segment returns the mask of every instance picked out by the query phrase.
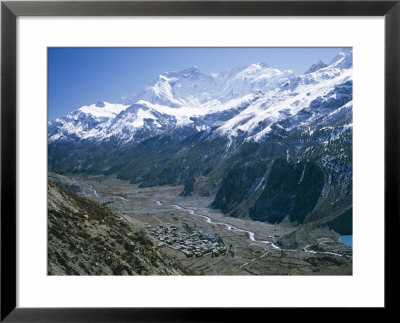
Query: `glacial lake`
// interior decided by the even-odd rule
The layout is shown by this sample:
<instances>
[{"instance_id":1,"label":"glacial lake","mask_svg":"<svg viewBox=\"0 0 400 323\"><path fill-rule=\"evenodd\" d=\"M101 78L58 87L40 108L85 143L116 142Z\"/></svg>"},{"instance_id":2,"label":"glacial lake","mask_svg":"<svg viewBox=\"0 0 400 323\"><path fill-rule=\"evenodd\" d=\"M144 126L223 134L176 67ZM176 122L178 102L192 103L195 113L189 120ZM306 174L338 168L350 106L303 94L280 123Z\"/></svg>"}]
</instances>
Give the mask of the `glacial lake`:
<instances>
[{"instance_id":1,"label":"glacial lake","mask_svg":"<svg viewBox=\"0 0 400 323\"><path fill-rule=\"evenodd\" d=\"M352 247L352 235L342 235L340 238L340 242L351 247Z\"/></svg>"}]
</instances>

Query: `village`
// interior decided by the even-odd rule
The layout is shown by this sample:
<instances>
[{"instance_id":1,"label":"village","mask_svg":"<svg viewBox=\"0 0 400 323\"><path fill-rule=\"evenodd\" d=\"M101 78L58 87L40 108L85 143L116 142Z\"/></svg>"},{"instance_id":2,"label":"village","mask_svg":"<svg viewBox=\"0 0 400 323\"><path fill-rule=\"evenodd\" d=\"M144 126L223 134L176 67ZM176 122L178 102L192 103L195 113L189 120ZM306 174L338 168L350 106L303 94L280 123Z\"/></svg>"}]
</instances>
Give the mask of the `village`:
<instances>
[{"instance_id":1,"label":"village","mask_svg":"<svg viewBox=\"0 0 400 323\"><path fill-rule=\"evenodd\" d=\"M166 246L182 252L188 257L200 257L206 254L211 254L213 258L219 256L227 250L221 238L218 238L207 236L201 232L186 232L178 230L176 226L169 224L154 227L146 223L145 226L156 239L160 241L157 247L162 247Z\"/></svg>"}]
</instances>

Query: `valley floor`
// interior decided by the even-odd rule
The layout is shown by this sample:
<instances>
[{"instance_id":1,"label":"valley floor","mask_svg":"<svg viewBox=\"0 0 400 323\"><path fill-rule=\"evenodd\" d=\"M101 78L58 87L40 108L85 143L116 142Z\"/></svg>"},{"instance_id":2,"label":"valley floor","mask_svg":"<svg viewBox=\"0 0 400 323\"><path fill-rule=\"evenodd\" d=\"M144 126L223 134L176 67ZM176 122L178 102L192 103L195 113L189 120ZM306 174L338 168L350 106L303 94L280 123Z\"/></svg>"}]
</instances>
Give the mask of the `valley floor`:
<instances>
[{"instance_id":1,"label":"valley floor","mask_svg":"<svg viewBox=\"0 0 400 323\"><path fill-rule=\"evenodd\" d=\"M141 188L128 182L110 178L105 179L101 177L73 178L50 173L49 179L55 182L59 182L76 188L78 195L103 204L112 211L124 217L134 230L144 229L159 251L197 275L352 275L352 248L338 242L337 236L327 230L318 232L293 249L279 247L280 240L294 233L298 228L286 225L274 225L250 220L227 217L220 212L209 208L212 199L208 197L181 197L183 186L168 186Z\"/></svg>"}]
</instances>

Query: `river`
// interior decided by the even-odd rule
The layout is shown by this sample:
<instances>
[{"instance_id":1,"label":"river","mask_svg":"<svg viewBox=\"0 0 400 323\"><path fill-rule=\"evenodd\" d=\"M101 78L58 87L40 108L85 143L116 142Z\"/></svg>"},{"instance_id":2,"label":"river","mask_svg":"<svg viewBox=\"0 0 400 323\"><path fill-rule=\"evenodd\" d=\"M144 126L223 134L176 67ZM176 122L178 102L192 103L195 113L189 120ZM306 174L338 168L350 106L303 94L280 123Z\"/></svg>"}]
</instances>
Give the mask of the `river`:
<instances>
[{"instance_id":1,"label":"river","mask_svg":"<svg viewBox=\"0 0 400 323\"><path fill-rule=\"evenodd\" d=\"M93 193L96 197L100 197L95 189L93 189L93 185L89 185L89 190L93 192Z\"/></svg>"},{"instance_id":2,"label":"river","mask_svg":"<svg viewBox=\"0 0 400 323\"><path fill-rule=\"evenodd\" d=\"M255 240L255 233L251 231L243 229L238 228L230 224L222 222L215 222L209 217L205 215L195 213L194 209L184 208L176 204L170 205L177 209L182 210L188 212L192 215L196 216L201 217L206 220L207 223L214 225L220 225L225 226L227 230L242 232L247 233L249 240L253 242L257 242L270 245L273 248L277 250L283 250L271 241L263 240ZM340 241L341 242L352 247L352 235L347 235L349 236L343 235L345 236L341 236ZM341 257L342 255L330 252L318 252L307 249L311 246L309 245L302 249L306 252L313 253L329 254ZM96 197L100 197L95 189L94 190L92 185L89 185L89 189L93 192ZM114 194L113 198L120 198L121 200L130 201L122 196L115 196ZM161 206L163 204L158 200L153 200L157 205ZM295 251L288 249L284 249L284 251Z\"/></svg>"},{"instance_id":3,"label":"river","mask_svg":"<svg viewBox=\"0 0 400 323\"><path fill-rule=\"evenodd\" d=\"M229 230L241 232L244 232L248 234L250 240L254 242L258 242L271 245L274 249L276 249L280 250L281 248L276 245L272 242L270 241L256 240L255 237L255 233L251 231L240 229L230 224L229 224L222 222L214 222L210 217L203 215L195 213L195 211L191 209L186 209L180 206L175 204L176 205L171 205L177 209L184 210L188 212L193 215L206 219L206 222L211 224L224 226Z\"/></svg>"}]
</instances>

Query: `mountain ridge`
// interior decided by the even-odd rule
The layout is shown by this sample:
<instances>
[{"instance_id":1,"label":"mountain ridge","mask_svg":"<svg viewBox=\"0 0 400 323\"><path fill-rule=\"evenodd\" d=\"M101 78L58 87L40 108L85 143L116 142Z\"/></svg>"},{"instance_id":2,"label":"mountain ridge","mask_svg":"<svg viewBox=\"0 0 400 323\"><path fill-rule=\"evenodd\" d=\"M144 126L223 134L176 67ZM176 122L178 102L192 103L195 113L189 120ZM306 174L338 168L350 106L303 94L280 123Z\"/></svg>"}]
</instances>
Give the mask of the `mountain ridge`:
<instances>
[{"instance_id":1,"label":"mountain ridge","mask_svg":"<svg viewBox=\"0 0 400 323\"><path fill-rule=\"evenodd\" d=\"M198 121L207 116L211 121L201 124L199 129L210 128L210 124L215 125L216 121L212 116L223 111L238 109L244 102L256 97L261 100L263 105L273 106L285 97L286 92L294 92L295 88L303 87L300 91L307 93L307 86L311 87L317 83L327 82L340 76L340 68L350 55L340 52L331 65L316 71L297 77L290 71L281 72L276 69L271 68L266 64L253 64L244 68L235 68L227 72L222 72L214 76L202 72L194 67L177 72L167 72L162 74L135 97L135 103L128 105L105 103L105 107L99 107L95 105L85 106L49 123L49 141L62 140L71 140L75 141L84 140L109 140L113 136L120 142L138 141L172 129L174 127L194 127L199 126L190 118L194 118ZM136 138L125 134L136 132L149 134ZM224 116L226 120L235 117L240 112ZM185 80L195 77L196 82ZM115 124L116 119L126 121ZM247 117L242 115L239 124ZM224 96L224 103L219 99ZM232 127L228 122L226 128ZM179 75L183 80L176 79ZM174 88L174 94L172 91L171 83ZM261 114L260 118L266 119Z\"/></svg>"}]
</instances>

